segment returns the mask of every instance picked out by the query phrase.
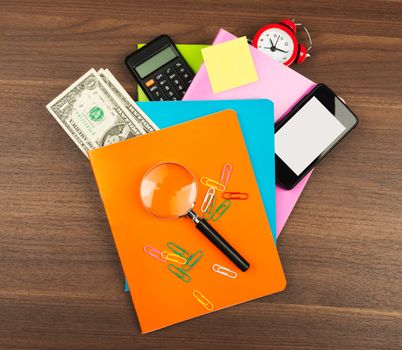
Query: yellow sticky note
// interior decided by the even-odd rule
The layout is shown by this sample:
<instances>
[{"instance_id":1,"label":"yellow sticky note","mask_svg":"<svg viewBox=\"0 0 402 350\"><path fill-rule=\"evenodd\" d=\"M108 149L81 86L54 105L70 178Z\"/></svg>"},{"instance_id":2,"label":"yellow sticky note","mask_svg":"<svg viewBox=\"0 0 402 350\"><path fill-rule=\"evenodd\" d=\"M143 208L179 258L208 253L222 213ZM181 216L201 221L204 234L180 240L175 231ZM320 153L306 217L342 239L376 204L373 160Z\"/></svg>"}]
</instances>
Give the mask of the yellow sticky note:
<instances>
[{"instance_id":1,"label":"yellow sticky note","mask_svg":"<svg viewBox=\"0 0 402 350\"><path fill-rule=\"evenodd\" d=\"M250 52L246 37L242 37L202 49L202 53L204 61L208 74L212 89L215 94L221 92L258 81L258 76L254 65L253 58Z\"/></svg>"}]
</instances>

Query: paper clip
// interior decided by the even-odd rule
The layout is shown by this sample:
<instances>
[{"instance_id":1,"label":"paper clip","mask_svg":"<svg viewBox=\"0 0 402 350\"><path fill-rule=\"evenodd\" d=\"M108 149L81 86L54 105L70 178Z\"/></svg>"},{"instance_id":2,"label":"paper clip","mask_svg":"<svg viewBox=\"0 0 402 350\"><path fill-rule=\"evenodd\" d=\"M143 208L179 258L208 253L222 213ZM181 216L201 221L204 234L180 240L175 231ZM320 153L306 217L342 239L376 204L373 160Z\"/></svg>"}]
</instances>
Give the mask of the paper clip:
<instances>
[{"instance_id":1,"label":"paper clip","mask_svg":"<svg viewBox=\"0 0 402 350\"><path fill-rule=\"evenodd\" d=\"M239 200L245 200L249 198L249 197L248 193L236 192L225 192L222 194L222 198L224 199Z\"/></svg>"},{"instance_id":2,"label":"paper clip","mask_svg":"<svg viewBox=\"0 0 402 350\"><path fill-rule=\"evenodd\" d=\"M231 202L229 199L225 199L217 208L214 212L211 217L211 220L215 222L221 218L226 212L230 207L232 203Z\"/></svg>"},{"instance_id":3,"label":"paper clip","mask_svg":"<svg viewBox=\"0 0 402 350\"><path fill-rule=\"evenodd\" d=\"M210 205L215 194L215 188L209 188L205 195L203 202L201 206L201 212L205 213Z\"/></svg>"},{"instance_id":4,"label":"paper clip","mask_svg":"<svg viewBox=\"0 0 402 350\"><path fill-rule=\"evenodd\" d=\"M201 177L201 181L200 179L201 184L202 184L208 187L213 188L219 191L223 191L225 190L225 186L219 182L215 180L211 179L207 177Z\"/></svg>"},{"instance_id":5,"label":"paper clip","mask_svg":"<svg viewBox=\"0 0 402 350\"><path fill-rule=\"evenodd\" d=\"M193 291L193 295L197 300L197 301L203 305L206 310L210 311L214 309L214 306L211 301L208 300L200 291L196 290Z\"/></svg>"},{"instance_id":6,"label":"paper clip","mask_svg":"<svg viewBox=\"0 0 402 350\"><path fill-rule=\"evenodd\" d=\"M212 266L212 270L215 272L227 277L234 279L237 277L237 273L233 271L228 268L225 267L218 264L215 264Z\"/></svg>"},{"instance_id":7,"label":"paper clip","mask_svg":"<svg viewBox=\"0 0 402 350\"><path fill-rule=\"evenodd\" d=\"M232 165L230 164L224 164L224 165L221 176L219 183L221 184L226 188L227 185L232 171Z\"/></svg>"},{"instance_id":8,"label":"paper clip","mask_svg":"<svg viewBox=\"0 0 402 350\"><path fill-rule=\"evenodd\" d=\"M162 252L157 249L152 247L153 246L147 245L144 248L144 252L151 256L152 257L162 262L166 262L167 260L162 256Z\"/></svg>"},{"instance_id":9,"label":"paper clip","mask_svg":"<svg viewBox=\"0 0 402 350\"><path fill-rule=\"evenodd\" d=\"M216 203L216 198L214 195L213 198L211 205L208 208L207 212L204 212L204 216L203 214L204 219L209 220L210 220L213 213L214 208Z\"/></svg>"},{"instance_id":10,"label":"paper clip","mask_svg":"<svg viewBox=\"0 0 402 350\"><path fill-rule=\"evenodd\" d=\"M186 264L187 260L181 256L170 252L164 251L162 251L161 254L162 258L163 258L169 261L183 265Z\"/></svg>"},{"instance_id":11,"label":"paper clip","mask_svg":"<svg viewBox=\"0 0 402 350\"><path fill-rule=\"evenodd\" d=\"M198 251L191 255L187 261L187 263L181 267L182 269L182 270L186 271L186 272L191 270L199 261L204 255L203 251L199 250Z\"/></svg>"},{"instance_id":12,"label":"paper clip","mask_svg":"<svg viewBox=\"0 0 402 350\"><path fill-rule=\"evenodd\" d=\"M185 272L180 268L175 265L171 264L168 265L168 270L182 280L182 281L187 283L191 281L191 277Z\"/></svg>"},{"instance_id":13,"label":"paper clip","mask_svg":"<svg viewBox=\"0 0 402 350\"><path fill-rule=\"evenodd\" d=\"M167 245L168 248L176 254L184 258L184 259L188 259L190 257L190 253L183 248L176 244L177 243L172 242L168 242Z\"/></svg>"}]
</instances>

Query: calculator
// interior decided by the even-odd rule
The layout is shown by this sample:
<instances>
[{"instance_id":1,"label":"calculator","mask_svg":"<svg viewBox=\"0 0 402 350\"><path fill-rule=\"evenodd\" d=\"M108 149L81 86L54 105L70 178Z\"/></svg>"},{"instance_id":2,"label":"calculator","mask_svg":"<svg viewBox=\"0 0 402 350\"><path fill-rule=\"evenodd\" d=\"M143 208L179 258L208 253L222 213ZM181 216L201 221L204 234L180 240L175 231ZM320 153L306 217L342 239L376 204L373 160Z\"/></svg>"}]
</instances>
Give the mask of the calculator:
<instances>
[{"instance_id":1,"label":"calculator","mask_svg":"<svg viewBox=\"0 0 402 350\"><path fill-rule=\"evenodd\" d=\"M174 43L168 35L161 35L126 57L125 62L129 70L133 75L139 85L151 101L168 101L181 100L194 77L194 73L176 47Z\"/></svg>"}]
</instances>

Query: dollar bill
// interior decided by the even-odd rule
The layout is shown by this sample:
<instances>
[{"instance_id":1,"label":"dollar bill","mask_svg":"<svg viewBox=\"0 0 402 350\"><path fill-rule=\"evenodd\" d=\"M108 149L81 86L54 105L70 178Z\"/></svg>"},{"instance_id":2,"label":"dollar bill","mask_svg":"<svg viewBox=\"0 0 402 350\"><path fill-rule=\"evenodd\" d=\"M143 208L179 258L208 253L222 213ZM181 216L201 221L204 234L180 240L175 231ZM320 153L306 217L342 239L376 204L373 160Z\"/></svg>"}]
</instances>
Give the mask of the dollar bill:
<instances>
[{"instance_id":1,"label":"dollar bill","mask_svg":"<svg viewBox=\"0 0 402 350\"><path fill-rule=\"evenodd\" d=\"M98 73L110 89L115 95L120 103L130 112L132 116L142 127L145 133L148 133L159 129L146 115L138 106L118 81L108 69L101 68Z\"/></svg>"},{"instance_id":2,"label":"dollar bill","mask_svg":"<svg viewBox=\"0 0 402 350\"><path fill-rule=\"evenodd\" d=\"M88 151L107 145L141 135L145 133L142 128L127 109L118 102L113 93L94 69L91 69L53 100L46 106L48 110L86 156Z\"/></svg>"}]
</instances>

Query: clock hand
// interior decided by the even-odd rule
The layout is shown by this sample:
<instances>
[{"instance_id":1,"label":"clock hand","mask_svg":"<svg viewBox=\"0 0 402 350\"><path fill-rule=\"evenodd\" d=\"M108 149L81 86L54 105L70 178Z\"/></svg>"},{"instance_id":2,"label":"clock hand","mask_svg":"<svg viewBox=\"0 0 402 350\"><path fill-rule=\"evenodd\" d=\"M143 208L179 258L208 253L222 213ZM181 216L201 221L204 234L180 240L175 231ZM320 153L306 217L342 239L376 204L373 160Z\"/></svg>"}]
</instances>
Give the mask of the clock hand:
<instances>
[{"instance_id":1,"label":"clock hand","mask_svg":"<svg viewBox=\"0 0 402 350\"><path fill-rule=\"evenodd\" d=\"M276 50L284 53L288 53L290 51L285 51L281 49L277 48L276 49Z\"/></svg>"},{"instance_id":2,"label":"clock hand","mask_svg":"<svg viewBox=\"0 0 402 350\"><path fill-rule=\"evenodd\" d=\"M276 42L274 46L276 49L276 46L279 40L280 37L279 34Z\"/></svg>"},{"instance_id":3,"label":"clock hand","mask_svg":"<svg viewBox=\"0 0 402 350\"><path fill-rule=\"evenodd\" d=\"M270 37L269 39L272 47L276 47L275 46L272 41Z\"/></svg>"}]
</instances>

